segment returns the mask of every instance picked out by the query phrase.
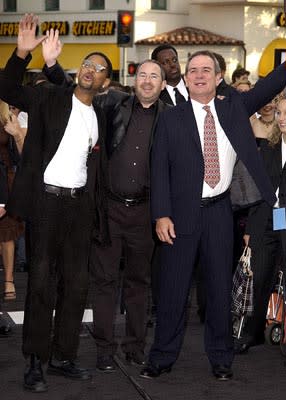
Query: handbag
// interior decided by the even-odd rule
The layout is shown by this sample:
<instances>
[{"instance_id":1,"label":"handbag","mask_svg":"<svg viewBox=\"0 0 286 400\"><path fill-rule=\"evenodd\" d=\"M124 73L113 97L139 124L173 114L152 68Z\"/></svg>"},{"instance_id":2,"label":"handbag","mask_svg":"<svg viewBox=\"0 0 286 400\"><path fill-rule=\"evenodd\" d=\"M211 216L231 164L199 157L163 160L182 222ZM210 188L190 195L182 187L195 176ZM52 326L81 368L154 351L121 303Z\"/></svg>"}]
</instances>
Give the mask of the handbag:
<instances>
[{"instance_id":1,"label":"handbag","mask_svg":"<svg viewBox=\"0 0 286 400\"><path fill-rule=\"evenodd\" d=\"M254 310L253 299L253 272L251 269L250 261L251 257L251 249L247 245L244 249L239 261L235 272L233 276L232 299L232 312L238 316L251 316Z\"/></svg>"}]
</instances>

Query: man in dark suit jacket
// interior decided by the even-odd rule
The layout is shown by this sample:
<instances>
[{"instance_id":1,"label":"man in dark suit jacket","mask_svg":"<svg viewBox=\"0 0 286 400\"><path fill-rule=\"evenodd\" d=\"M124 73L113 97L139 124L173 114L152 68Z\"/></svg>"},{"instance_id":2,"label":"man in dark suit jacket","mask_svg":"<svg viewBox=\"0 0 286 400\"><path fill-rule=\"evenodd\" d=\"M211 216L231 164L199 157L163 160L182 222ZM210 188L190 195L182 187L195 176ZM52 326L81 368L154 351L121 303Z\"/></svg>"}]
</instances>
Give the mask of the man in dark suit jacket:
<instances>
[{"instance_id":1,"label":"man in dark suit jacket","mask_svg":"<svg viewBox=\"0 0 286 400\"><path fill-rule=\"evenodd\" d=\"M78 85L67 89L55 87L47 88L40 85L36 87L22 86L16 82L21 82L26 66L32 57L28 54L45 38L37 39L35 35L37 18L32 15L25 15L20 22L17 49L9 60L1 76L0 95L5 102L29 113L28 130L19 167L17 171L7 210L29 221L31 236L31 254L23 331L23 353L29 362L24 377L24 389L38 393L48 389L42 370L41 364L49 360L47 373L83 380L92 377L87 370L80 368L74 363L77 353L81 323L85 305L88 285L88 258L93 218L98 215L102 208L104 178L102 173L107 167L103 165L105 144L104 137L104 118L99 108L91 103L97 90L108 82L108 65L103 57L91 55L84 61L78 73ZM62 49L57 35L52 30L43 43L43 52L48 53L51 46L59 54ZM57 277L57 297L53 339L51 344L52 315L55 304L53 286ZM101 236L96 232L96 239Z\"/></svg>"},{"instance_id":2,"label":"man in dark suit jacket","mask_svg":"<svg viewBox=\"0 0 286 400\"><path fill-rule=\"evenodd\" d=\"M207 288L207 308L205 326L205 348L215 377L221 380L229 379L232 375L233 347L231 311L233 224L229 191L236 155L244 163L255 182L263 198L270 204L274 204L275 196L259 155L249 121L249 116L267 102L286 85L285 64L281 65L271 74L262 81L257 83L252 91L241 94L233 92L227 97L216 96L216 87L220 78L219 64L211 52L204 51L193 53L186 66L186 80L191 100L161 114L159 119L152 151L151 188L152 219L156 220L156 231L162 243L162 273L160 286L155 337L149 356L149 365L140 373L143 378L153 378L170 371L178 356L183 342L186 314L186 303L190 286L193 267L196 255L199 250ZM203 128L206 115L205 105L209 106L214 119L217 138L220 178L218 183L210 186L206 183L203 150L205 146L204 137L208 130Z\"/></svg>"},{"instance_id":3,"label":"man in dark suit jacket","mask_svg":"<svg viewBox=\"0 0 286 400\"><path fill-rule=\"evenodd\" d=\"M153 51L151 55L151 59L153 59L160 63L165 72L167 85L162 91L160 95L160 99L165 103L172 105L176 105L180 102L188 101L188 92L181 74L181 69L178 58L177 50L172 46L168 44L164 44L156 47Z\"/></svg>"}]
</instances>

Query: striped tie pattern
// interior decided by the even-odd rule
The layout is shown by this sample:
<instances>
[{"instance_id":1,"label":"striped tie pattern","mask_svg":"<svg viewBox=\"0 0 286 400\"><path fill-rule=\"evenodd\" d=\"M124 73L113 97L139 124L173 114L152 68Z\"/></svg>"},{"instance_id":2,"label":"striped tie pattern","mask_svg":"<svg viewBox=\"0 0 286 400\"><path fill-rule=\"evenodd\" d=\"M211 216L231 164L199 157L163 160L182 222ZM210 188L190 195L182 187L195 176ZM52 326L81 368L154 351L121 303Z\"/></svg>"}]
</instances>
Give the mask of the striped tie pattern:
<instances>
[{"instance_id":1,"label":"striped tie pattern","mask_svg":"<svg viewBox=\"0 0 286 400\"><path fill-rule=\"evenodd\" d=\"M212 189L216 186L220 180L220 175L219 156L218 151L217 138L214 118L210 110L210 106L204 106L203 108L207 113L205 117L204 124L204 161L205 167L204 176L204 180Z\"/></svg>"}]
</instances>

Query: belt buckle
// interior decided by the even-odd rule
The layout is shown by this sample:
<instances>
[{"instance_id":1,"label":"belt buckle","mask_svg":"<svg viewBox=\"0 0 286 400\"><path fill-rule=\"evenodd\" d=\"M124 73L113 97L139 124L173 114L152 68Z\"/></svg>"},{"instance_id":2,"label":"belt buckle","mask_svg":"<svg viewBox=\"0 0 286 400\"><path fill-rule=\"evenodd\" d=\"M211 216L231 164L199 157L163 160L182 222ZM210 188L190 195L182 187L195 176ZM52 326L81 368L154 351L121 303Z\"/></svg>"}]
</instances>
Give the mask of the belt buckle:
<instances>
[{"instance_id":1,"label":"belt buckle","mask_svg":"<svg viewBox=\"0 0 286 400\"><path fill-rule=\"evenodd\" d=\"M133 204L133 199L124 199L124 203L126 207L132 206Z\"/></svg>"},{"instance_id":2,"label":"belt buckle","mask_svg":"<svg viewBox=\"0 0 286 400\"><path fill-rule=\"evenodd\" d=\"M76 188L72 188L71 191L71 197L75 199L76 197L77 199L76 192Z\"/></svg>"}]
</instances>

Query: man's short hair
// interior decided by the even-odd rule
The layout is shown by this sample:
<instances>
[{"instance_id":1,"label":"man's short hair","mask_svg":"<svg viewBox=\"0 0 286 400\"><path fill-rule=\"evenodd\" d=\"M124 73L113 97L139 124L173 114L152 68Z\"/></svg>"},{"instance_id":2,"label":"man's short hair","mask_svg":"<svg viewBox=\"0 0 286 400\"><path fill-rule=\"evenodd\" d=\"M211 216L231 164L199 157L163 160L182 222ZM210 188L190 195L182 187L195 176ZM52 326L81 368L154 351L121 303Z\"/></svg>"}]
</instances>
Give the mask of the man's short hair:
<instances>
[{"instance_id":1,"label":"man's short hair","mask_svg":"<svg viewBox=\"0 0 286 400\"><path fill-rule=\"evenodd\" d=\"M237 68L233 71L232 76L232 82L233 84L236 80L240 79L243 75L245 75L249 76L250 74L251 73L244 68L240 67L238 68Z\"/></svg>"},{"instance_id":2,"label":"man's short hair","mask_svg":"<svg viewBox=\"0 0 286 400\"><path fill-rule=\"evenodd\" d=\"M221 71L225 72L226 70L226 63L224 58L221 54L213 52L214 55L218 61Z\"/></svg>"},{"instance_id":3,"label":"man's short hair","mask_svg":"<svg viewBox=\"0 0 286 400\"><path fill-rule=\"evenodd\" d=\"M189 66L191 60L198 56L207 56L213 60L215 68L215 74L217 74L221 72L220 66L218 61L213 52L206 50L200 50L190 55L186 64L185 69L185 74L189 73L188 72Z\"/></svg>"},{"instance_id":4,"label":"man's short hair","mask_svg":"<svg viewBox=\"0 0 286 400\"><path fill-rule=\"evenodd\" d=\"M166 50L173 50L175 53L177 57L178 55L176 48L169 44L163 44L158 46L153 50L153 51L151 55L151 59L156 60L158 59L158 55L161 51Z\"/></svg>"},{"instance_id":5,"label":"man's short hair","mask_svg":"<svg viewBox=\"0 0 286 400\"><path fill-rule=\"evenodd\" d=\"M112 78L112 74L113 70L112 64L110 60L104 53L100 52L93 52L89 54L84 58L87 59L95 55L101 56L106 61L107 65L107 78Z\"/></svg>"},{"instance_id":6,"label":"man's short hair","mask_svg":"<svg viewBox=\"0 0 286 400\"><path fill-rule=\"evenodd\" d=\"M140 67L145 64L150 63L156 64L160 68L162 81L166 79L166 76L165 71L161 65L157 60L151 59L147 59L139 63L136 69L136 71L135 75L137 75L137 73Z\"/></svg>"}]
</instances>

